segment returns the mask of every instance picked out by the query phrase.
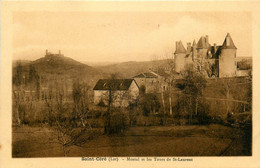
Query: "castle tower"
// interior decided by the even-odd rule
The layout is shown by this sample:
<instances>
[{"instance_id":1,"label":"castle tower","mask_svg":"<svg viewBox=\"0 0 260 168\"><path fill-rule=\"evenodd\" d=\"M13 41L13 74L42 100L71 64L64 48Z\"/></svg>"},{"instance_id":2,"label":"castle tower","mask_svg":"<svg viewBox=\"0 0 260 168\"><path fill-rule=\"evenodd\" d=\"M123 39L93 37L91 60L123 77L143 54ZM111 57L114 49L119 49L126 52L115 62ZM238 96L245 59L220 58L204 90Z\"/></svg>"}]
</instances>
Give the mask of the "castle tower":
<instances>
[{"instance_id":1,"label":"castle tower","mask_svg":"<svg viewBox=\"0 0 260 168\"><path fill-rule=\"evenodd\" d=\"M205 58L206 60L207 56L207 53L210 45L209 44L209 38L207 34L206 36L202 36L198 42L197 44L197 48L198 52L197 54L198 58Z\"/></svg>"},{"instance_id":2,"label":"castle tower","mask_svg":"<svg viewBox=\"0 0 260 168\"><path fill-rule=\"evenodd\" d=\"M219 77L231 77L236 75L236 70L237 68L235 60L236 56L236 51L237 49L229 33L228 33L225 38L225 39L221 48L221 51L219 57Z\"/></svg>"},{"instance_id":3,"label":"castle tower","mask_svg":"<svg viewBox=\"0 0 260 168\"><path fill-rule=\"evenodd\" d=\"M187 43L187 53L185 54L190 54L191 52L191 43L189 43L191 42Z\"/></svg>"},{"instance_id":4,"label":"castle tower","mask_svg":"<svg viewBox=\"0 0 260 168\"><path fill-rule=\"evenodd\" d=\"M176 72L179 73L180 73L180 71L184 70L185 64L185 60L186 52L187 52L183 45L181 41L177 42L176 43L176 49L174 53L174 67Z\"/></svg>"},{"instance_id":5,"label":"castle tower","mask_svg":"<svg viewBox=\"0 0 260 168\"><path fill-rule=\"evenodd\" d=\"M197 44L196 46L196 42L194 39L192 49L192 60L195 60L197 57L197 52L196 48Z\"/></svg>"}]
</instances>

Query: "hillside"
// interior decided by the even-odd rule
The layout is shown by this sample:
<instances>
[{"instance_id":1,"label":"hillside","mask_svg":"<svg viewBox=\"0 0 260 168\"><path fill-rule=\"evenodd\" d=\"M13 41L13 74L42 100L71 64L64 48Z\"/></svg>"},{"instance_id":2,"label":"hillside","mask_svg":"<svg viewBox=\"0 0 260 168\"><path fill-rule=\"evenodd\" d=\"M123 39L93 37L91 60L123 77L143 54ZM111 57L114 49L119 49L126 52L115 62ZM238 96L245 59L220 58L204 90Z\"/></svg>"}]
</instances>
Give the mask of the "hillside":
<instances>
[{"instance_id":1,"label":"hillside","mask_svg":"<svg viewBox=\"0 0 260 168\"><path fill-rule=\"evenodd\" d=\"M52 74L63 75L67 76L71 78L78 77L92 77L98 75L100 75L100 72L94 68L87 65L83 64L68 57L60 56L51 56L47 57L44 57L34 61L31 63L36 69L39 73L46 74L47 72L47 74L51 73Z\"/></svg>"},{"instance_id":2,"label":"hillside","mask_svg":"<svg viewBox=\"0 0 260 168\"><path fill-rule=\"evenodd\" d=\"M78 79L83 82L83 81L89 83L91 87L93 86L98 79L103 77L103 76L102 72L92 67L74 60L68 57L62 56L53 55L49 56L46 56L31 62L27 61L26 62L22 61L18 61L21 62L22 70L22 74L27 78L28 78L30 66L32 65L41 78L43 84L52 81L66 82L70 85L71 84L73 80ZM16 73L17 63L13 63L13 73Z\"/></svg>"},{"instance_id":3,"label":"hillside","mask_svg":"<svg viewBox=\"0 0 260 168\"><path fill-rule=\"evenodd\" d=\"M150 69L155 70L159 68L159 67L163 67L167 66L168 62L168 60L157 60L155 61L151 61L137 62L133 61L114 64L103 66L95 66L95 68L100 70L107 76L111 74L116 74L118 77L123 78L130 78L142 72L148 71Z\"/></svg>"}]
</instances>

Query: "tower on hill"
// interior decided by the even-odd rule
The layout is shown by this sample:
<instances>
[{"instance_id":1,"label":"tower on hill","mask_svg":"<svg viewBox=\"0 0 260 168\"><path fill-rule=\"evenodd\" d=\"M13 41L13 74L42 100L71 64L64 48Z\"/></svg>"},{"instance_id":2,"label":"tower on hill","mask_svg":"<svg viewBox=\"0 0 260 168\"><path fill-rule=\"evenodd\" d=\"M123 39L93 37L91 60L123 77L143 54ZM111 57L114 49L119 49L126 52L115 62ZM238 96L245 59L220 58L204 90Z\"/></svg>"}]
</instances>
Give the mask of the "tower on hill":
<instances>
[{"instance_id":1,"label":"tower on hill","mask_svg":"<svg viewBox=\"0 0 260 168\"><path fill-rule=\"evenodd\" d=\"M219 77L231 77L236 75L236 71L237 67L235 59L236 57L236 51L237 49L229 33L226 36L222 46L221 49L219 57Z\"/></svg>"}]
</instances>

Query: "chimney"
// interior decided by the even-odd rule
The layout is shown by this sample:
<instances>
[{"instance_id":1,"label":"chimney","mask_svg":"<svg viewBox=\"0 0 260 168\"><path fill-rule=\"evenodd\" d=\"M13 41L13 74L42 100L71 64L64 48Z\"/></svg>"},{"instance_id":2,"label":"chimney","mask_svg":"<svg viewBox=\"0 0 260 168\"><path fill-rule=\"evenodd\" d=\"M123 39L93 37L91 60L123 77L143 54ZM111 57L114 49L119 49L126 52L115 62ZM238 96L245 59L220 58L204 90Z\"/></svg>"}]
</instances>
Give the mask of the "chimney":
<instances>
[{"instance_id":1,"label":"chimney","mask_svg":"<svg viewBox=\"0 0 260 168\"><path fill-rule=\"evenodd\" d=\"M207 34L206 36L206 45L208 48L209 44L209 38Z\"/></svg>"},{"instance_id":2,"label":"chimney","mask_svg":"<svg viewBox=\"0 0 260 168\"><path fill-rule=\"evenodd\" d=\"M188 55L191 51L191 43L189 43L191 42L187 43L187 53Z\"/></svg>"},{"instance_id":3,"label":"chimney","mask_svg":"<svg viewBox=\"0 0 260 168\"><path fill-rule=\"evenodd\" d=\"M195 39L193 42L193 47L192 56L192 60L194 60L197 56L196 43Z\"/></svg>"},{"instance_id":4,"label":"chimney","mask_svg":"<svg viewBox=\"0 0 260 168\"><path fill-rule=\"evenodd\" d=\"M48 50L46 48L46 55L48 55Z\"/></svg>"},{"instance_id":5,"label":"chimney","mask_svg":"<svg viewBox=\"0 0 260 168\"><path fill-rule=\"evenodd\" d=\"M59 50L59 55L61 55L61 50Z\"/></svg>"},{"instance_id":6,"label":"chimney","mask_svg":"<svg viewBox=\"0 0 260 168\"><path fill-rule=\"evenodd\" d=\"M216 53L217 49L216 43L214 43L214 55Z\"/></svg>"}]
</instances>

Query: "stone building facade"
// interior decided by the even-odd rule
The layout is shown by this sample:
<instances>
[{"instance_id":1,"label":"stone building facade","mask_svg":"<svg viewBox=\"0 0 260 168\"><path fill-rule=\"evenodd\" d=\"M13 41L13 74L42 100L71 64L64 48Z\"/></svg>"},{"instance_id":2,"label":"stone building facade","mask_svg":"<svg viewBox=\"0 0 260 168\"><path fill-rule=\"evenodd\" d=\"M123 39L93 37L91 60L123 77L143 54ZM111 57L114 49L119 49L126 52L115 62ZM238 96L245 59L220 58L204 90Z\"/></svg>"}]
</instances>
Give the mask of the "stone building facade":
<instances>
[{"instance_id":1,"label":"stone building facade","mask_svg":"<svg viewBox=\"0 0 260 168\"><path fill-rule=\"evenodd\" d=\"M226 36L222 45L216 45L215 42L212 46L209 42L209 36L203 36L199 39L198 43L194 40L192 46L191 43L187 43L187 49L185 49L181 41L176 42L176 49L174 53L174 66L175 72L180 73L187 68L192 66L194 68L198 71L204 74L208 77L220 77L218 78L227 77L231 77L238 76L243 73L239 73L237 69L236 53L237 49L229 33Z\"/></svg>"},{"instance_id":2,"label":"stone building facade","mask_svg":"<svg viewBox=\"0 0 260 168\"><path fill-rule=\"evenodd\" d=\"M155 93L163 91L161 90L165 91L167 89L167 85L164 80L164 77L152 71L148 71L150 72L144 72L137 75L132 78L136 81L136 82L140 88L143 87L144 87L145 91L145 93Z\"/></svg>"},{"instance_id":3,"label":"stone building facade","mask_svg":"<svg viewBox=\"0 0 260 168\"><path fill-rule=\"evenodd\" d=\"M111 97L111 104L116 107L127 107L129 104L134 102L137 98L139 94L139 88L137 84L134 79L100 79L96 84L93 90L94 90L94 104L98 105L98 104L102 103L103 105L107 105L109 104L109 100Z\"/></svg>"}]
</instances>

